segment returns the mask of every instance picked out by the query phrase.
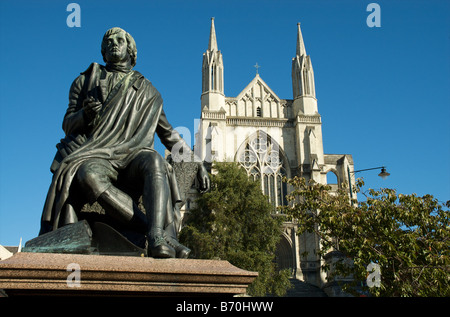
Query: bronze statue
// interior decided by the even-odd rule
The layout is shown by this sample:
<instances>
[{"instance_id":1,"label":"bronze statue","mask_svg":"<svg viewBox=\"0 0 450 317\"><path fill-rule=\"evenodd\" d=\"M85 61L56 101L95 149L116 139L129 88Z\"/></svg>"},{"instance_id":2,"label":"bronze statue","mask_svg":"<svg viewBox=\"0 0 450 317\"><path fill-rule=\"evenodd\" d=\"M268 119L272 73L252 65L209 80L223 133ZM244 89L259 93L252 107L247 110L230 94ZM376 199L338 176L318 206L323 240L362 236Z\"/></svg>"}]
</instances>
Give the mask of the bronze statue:
<instances>
[{"instance_id":1,"label":"bronze statue","mask_svg":"<svg viewBox=\"0 0 450 317\"><path fill-rule=\"evenodd\" d=\"M175 144L184 151L191 151L185 142L169 123L163 109L163 101L160 94L147 79L133 68L136 63L136 44L131 35L119 28L112 28L106 32L103 38L101 49L105 66L94 63L78 77L74 81L69 92L69 105L63 120L63 129L66 136L57 146L58 150L51 168L53 177L42 214L40 235L78 221L78 212L82 204L96 202L102 206L108 216L131 230L147 235L148 256L161 258L174 257L187 257L190 250L179 243L176 238L177 216L174 212L174 204L176 199L177 185L167 162L153 148L155 131L169 152ZM201 191L209 190L210 180L203 163L198 162L197 177ZM137 195L142 195L142 202L145 208L145 214L139 209L136 200Z\"/></svg>"}]
</instances>

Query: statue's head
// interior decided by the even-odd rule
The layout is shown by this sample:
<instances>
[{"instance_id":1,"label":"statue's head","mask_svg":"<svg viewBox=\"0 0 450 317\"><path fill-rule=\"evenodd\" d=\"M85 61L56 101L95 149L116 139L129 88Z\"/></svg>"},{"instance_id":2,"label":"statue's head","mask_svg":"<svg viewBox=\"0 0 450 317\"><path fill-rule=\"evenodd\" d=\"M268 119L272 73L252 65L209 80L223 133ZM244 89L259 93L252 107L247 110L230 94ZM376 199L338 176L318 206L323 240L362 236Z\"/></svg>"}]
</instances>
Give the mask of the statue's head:
<instances>
[{"instance_id":1,"label":"statue's head","mask_svg":"<svg viewBox=\"0 0 450 317\"><path fill-rule=\"evenodd\" d=\"M101 51L103 58L104 62L122 62L125 58L130 58L130 63L133 68L136 64L137 54L136 44L132 36L124 30L117 27L115 27L108 30L103 37L101 47Z\"/></svg>"}]
</instances>

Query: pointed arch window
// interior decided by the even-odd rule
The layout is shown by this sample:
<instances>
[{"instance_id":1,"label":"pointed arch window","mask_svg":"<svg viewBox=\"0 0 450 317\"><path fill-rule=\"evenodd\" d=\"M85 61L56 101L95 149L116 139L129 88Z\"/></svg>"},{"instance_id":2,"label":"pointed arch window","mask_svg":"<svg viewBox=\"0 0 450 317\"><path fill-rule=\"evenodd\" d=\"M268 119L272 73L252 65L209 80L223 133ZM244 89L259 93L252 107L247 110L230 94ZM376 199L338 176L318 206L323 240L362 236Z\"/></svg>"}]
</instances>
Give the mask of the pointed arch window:
<instances>
[{"instance_id":1,"label":"pointed arch window","mask_svg":"<svg viewBox=\"0 0 450 317\"><path fill-rule=\"evenodd\" d=\"M215 79L215 75L216 77L215 70L215 66L214 63L211 67L211 89L212 91L216 90L215 84L216 86Z\"/></svg>"},{"instance_id":2,"label":"pointed arch window","mask_svg":"<svg viewBox=\"0 0 450 317\"><path fill-rule=\"evenodd\" d=\"M288 165L287 161L278 144L274 141L266 134L260 131L252 138L242 146L240 151L237 156L237 160L246 171L251 179L260 182L263 193L267 196L274 207L287 205L286 194L287 196L287 187L286 183L282 181L282 177L287 176Z\"/></svg>"}]
</instances>

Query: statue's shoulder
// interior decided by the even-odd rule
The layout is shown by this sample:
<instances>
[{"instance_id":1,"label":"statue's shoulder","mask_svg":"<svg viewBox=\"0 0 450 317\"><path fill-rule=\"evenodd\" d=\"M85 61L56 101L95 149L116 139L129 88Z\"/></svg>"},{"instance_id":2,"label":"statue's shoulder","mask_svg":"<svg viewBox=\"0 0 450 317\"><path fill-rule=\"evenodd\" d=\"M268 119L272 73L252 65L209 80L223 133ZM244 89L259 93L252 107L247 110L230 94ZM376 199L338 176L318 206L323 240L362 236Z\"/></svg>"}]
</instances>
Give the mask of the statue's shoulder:
<instances>
[{"instance_id":1,"label":"statue's shoulder","mask_svg":"<svg viewBox=\"0 0 450 317\"><path fill-rule=\"evenodd\" d=\"M89 65L89 66L86 70L80 73L82 75L89 75L94 72L101 71L104 67L104 66L94 62Z\"/></svg>"},{"instance_id":2,"label":"statue's shoulder","mask_svg":"<svg viewBox=\"0 0 450 317\"><path fill-rule=\"evenodd\" d=\"M80 90L86 83L90 82L99 76L100 76L101 72L101 70L106 67L95 62L90 64L90 65L85 71L81 72L79 76L75 78L72 84L72 88Z\"/></svg>"},{"instance_id":3,"label":"statue's shoulder","mask_svg":"<svg viewBox=\"0 0 450 317\"><path fill-rule=\"evenodd\" d=\"M149 90L150 90L154 93L159 93L153 85L150 80L140 73L138 71L134 70L134 72L133 76L135 76L137 80L135 82L134 87L139 89L144 87Z\"/></svg>"}]
</instances>

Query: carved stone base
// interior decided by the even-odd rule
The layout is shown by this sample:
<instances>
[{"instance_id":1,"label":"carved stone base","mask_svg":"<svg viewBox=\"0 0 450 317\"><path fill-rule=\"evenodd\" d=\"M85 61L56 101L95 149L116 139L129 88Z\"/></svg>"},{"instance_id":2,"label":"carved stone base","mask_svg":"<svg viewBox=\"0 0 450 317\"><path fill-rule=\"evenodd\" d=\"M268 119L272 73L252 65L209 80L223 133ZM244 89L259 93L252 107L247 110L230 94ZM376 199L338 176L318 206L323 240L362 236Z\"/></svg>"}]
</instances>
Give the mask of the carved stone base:
<instances>
[{"instance_id":1,"label":"carved stone base","mask_svg":"<svg viewBox=\"0 0 450 317\"><path fill-rule=\"evenodd\" d=\"M38 253L26 253L22 252L0 262L0 288L9 296L32 295L87 296L194 296L233 295L244 294L248 286L257 277L257 273L243 270L231 265L228 261L183 259L157 259L144 257L111 256L97 255Z\"/></svg>"}]
</instances>

